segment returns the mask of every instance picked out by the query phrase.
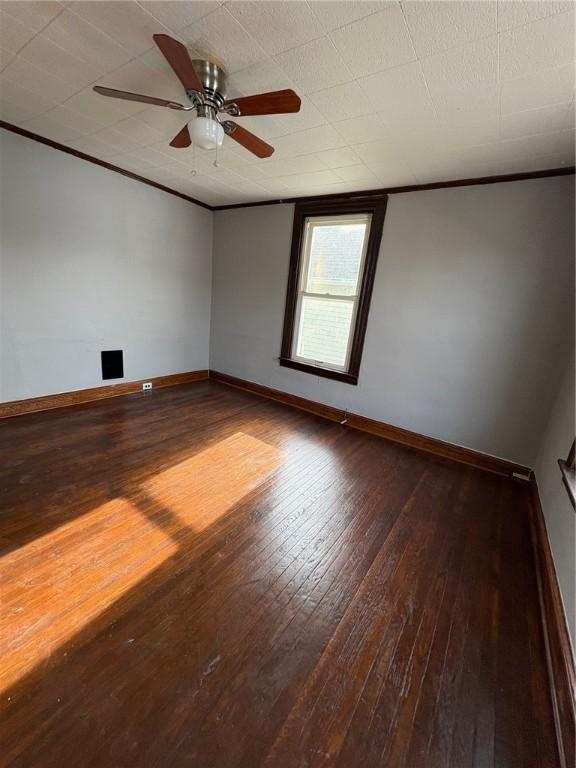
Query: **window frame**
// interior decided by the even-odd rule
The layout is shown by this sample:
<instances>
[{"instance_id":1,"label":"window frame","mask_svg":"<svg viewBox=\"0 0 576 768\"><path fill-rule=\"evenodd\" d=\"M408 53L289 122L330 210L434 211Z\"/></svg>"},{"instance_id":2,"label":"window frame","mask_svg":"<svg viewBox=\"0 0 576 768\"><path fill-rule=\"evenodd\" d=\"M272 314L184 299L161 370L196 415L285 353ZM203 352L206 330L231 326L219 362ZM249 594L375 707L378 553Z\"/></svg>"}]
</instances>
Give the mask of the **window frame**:
<instances>
[{"instance_id":1,"label":"window frame","mask_svg":"<svg viewBox=\"0 0 576 768\"><path fill-rule=\"evenodd\" d=\"M562 479L573 507L576 511L576 500L575 485L574 485L576 478L576 440L573 441L567 459L559 459L558 462L562 475Z\"/></svg>"},{"instance_id":2,"label":"window frame","mask_svg":"<svg viewBox=\"0 0 576 768\"><path fill-rule=\"evenodd\" d=\"M307 216L304 221L304 230L302 242L303 252L301 258L301 263L295 312L291 360L307 364L313 364L309 358L300 357L295 353L301 326L303 300L305 296L333 301L343 301L352 304L351 327L355 325L358 314L358 309L362 284L362 277L365 267L369 234L372 223L371 214L357 213L346 215L313 217ZM322 294L306 291L306 278L309 274L310 263L312 248L312 238L309 228L330 222L344 224L362 220L366 225L366 233L363 241L361 258L359 266L356 293L352 294ZM347 372L351 355L353 333L348 336L344 365L340 366L325 366L332 370L338 372Z\"/></svg>"},{"instance_id":3,"label":"window frame","mask_svg":"<svg viewBox=\"0 0 576 768\"><path fill-rule=\"evenodd\" d=\"M281 351L279 362L281 366L354 385L358 384L358 379L379 252L387 203L387 195L362 199L344 198L296 203L294 212L291 251ZM347 365L345 371L303 361L294 357L292 353L296 333L298 329L298 310L300 303L300 288L306 257L304 250L307 220L317 218L347 217L361 214L371 216L359 284L360 284L347 357Z\"/></svg>"}]
</instances>

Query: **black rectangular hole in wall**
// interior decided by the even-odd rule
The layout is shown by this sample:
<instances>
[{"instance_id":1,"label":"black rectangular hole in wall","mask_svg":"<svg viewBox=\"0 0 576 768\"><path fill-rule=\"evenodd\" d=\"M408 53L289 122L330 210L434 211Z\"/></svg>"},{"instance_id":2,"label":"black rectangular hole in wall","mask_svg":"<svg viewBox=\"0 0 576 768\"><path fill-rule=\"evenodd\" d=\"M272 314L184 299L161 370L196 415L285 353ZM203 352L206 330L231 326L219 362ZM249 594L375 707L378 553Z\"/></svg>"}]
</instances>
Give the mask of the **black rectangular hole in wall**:
<instances>
[{"instance_id":1,"label":"black rectangular hole in wall","mask_svg":"<svg viewBox=\"0 0 576 768\"><path fill-rule=\"evenodd\" d=\"M123 350L114 350L112 351L101 351L102 380L123 378L124 374L123 363Z\"/></svg>"}]
</instances>

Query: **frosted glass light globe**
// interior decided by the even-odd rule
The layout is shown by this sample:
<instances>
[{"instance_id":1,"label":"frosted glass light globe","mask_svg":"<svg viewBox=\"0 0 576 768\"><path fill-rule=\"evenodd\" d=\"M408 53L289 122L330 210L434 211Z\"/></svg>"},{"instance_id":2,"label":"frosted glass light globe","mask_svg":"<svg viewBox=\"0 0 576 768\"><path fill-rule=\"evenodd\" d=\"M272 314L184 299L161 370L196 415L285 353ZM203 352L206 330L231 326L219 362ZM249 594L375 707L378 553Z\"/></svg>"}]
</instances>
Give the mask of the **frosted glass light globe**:
<instances>
[{"instance_id":1,"label":"frosted glass light globe","mask_svg":"<svg viewBox=\"0 0 576 768\"><path fill-rule=\"evenodd\" d=\"M221 124L215 120L205 117L195 117L188 125L190 136L193 143L200 148L208 150L214 149L222 145L224 136L224 130Z\"/></svg>"}]
</instances>

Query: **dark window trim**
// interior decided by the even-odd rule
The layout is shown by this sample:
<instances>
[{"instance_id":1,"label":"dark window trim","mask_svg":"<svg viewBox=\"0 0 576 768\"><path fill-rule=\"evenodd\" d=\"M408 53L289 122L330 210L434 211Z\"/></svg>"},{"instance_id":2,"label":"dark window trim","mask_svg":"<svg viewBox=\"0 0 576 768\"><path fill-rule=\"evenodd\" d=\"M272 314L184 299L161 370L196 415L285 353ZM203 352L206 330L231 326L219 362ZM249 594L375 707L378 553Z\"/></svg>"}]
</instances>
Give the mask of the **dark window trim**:
<instances>
[{"instance_id":1,"label":"dark window trim","mask_svg":"<svg viewBox=\"0 0 576 768\"><path fill-rule=\"evenodd\" d=\"M576 440L572 444L570 451L566 460L560 459L558 460L564 484L567 490L572 506L576 509L575 480L576 482L576 463L575 459L576 453Z\"/></svg>"},{"instance_id":2,"label":"dark window trim","mask_svg":"<svg viewBox=\"0 0 576 768\"><path fill-rule=\"evenodd\" d=\"M319 376L355 385L358 379L379 252L387 203L387 194L370 199L354 200L343 198L335 200L300 203L295 204L289 274L280 361L280 365ZM345 215L354 213L366 213L372 216L353 336L348 371L337 371L291 359L298 294L298 288L306 219L310 217L332 215Z\"/></svg>"}]
</instances>

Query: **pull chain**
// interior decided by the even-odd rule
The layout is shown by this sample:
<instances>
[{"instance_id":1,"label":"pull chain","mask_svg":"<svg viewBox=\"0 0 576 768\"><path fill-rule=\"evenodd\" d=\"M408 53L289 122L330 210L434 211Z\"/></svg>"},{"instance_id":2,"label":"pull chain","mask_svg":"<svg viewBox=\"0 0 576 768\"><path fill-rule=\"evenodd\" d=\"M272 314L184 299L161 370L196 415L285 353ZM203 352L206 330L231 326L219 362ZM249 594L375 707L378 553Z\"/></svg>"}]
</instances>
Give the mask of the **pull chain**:
<instances>
[{"instance_id":1,"label":"pull chain","mask_svg":"<svg viewBox=\"0 0 576 768\"><path fill-rule=\"evenodd\" d=\"M192 147L192 168L191 173L192 177L197 175L196 162L196 146L193 142Z\"/></svg>"},{"instance_id":2,"label":"pull chain","mask_svg":"<svg viewBox=\"0 0 576 768\"><path fill-rule=\"evenodd\" d=\"M215 152L215 159L213 165L215 168L219 167L219 147L220 146L216 145Z\"/></svg>"}]
</instances>

